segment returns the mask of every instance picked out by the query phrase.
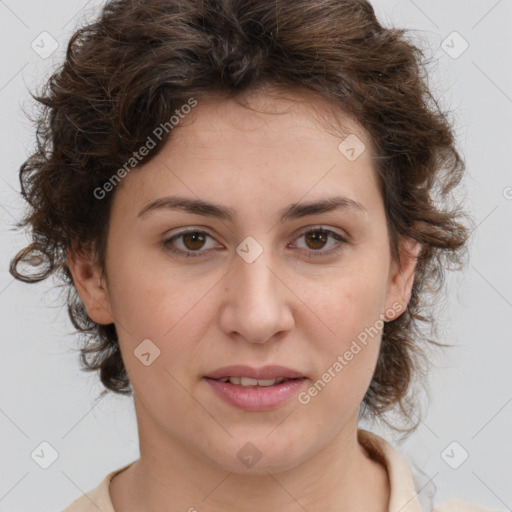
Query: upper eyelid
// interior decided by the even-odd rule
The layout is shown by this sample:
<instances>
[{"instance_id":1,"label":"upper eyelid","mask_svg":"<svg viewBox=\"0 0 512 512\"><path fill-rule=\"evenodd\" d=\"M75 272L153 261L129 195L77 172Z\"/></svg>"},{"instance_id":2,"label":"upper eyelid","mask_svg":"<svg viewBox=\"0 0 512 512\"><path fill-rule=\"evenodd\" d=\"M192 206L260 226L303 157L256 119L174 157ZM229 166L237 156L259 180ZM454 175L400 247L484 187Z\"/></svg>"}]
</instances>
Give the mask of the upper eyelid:
<instances>
[{"instance_id":1,"label":"upper eyelid","mask_svg":"<svg viewBox=\"0 0 512 512\"><path fill-rule=\"evenodd\" d=\"M306 233L310 231L324 231L330 233L336 234L343 238L347 238L349 237L342 232L339 232L334 228L321 224L313 225L298 229L294 234L293 237L301 236Z\"/></svg>"}]
</instances>

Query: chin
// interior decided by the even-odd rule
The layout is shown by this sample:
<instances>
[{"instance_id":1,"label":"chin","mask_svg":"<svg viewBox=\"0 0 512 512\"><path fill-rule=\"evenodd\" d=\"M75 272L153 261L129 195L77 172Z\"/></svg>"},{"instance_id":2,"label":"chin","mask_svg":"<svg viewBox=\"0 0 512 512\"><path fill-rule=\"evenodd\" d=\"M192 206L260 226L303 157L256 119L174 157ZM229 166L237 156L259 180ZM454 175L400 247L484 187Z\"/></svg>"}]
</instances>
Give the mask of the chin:
<instances>
[{"instance_id":1,"label":"chin","mask_svg":"<svg viewBox=\"0 0 512 512\"><path fill-rule=\"evenodd\" d=\"M214 452L210 451L207 455L213 463L226 471L241 474L263 475L269 473L275 473L284 472L292 469L306 460L314 453L314 448L305 446L304 438L291 439L290 435L282 435L272 434L268 435L268 431L263 435L253 435L237 436L230 440L227 446L218 446Z\"/></svg>"}]
</instances>

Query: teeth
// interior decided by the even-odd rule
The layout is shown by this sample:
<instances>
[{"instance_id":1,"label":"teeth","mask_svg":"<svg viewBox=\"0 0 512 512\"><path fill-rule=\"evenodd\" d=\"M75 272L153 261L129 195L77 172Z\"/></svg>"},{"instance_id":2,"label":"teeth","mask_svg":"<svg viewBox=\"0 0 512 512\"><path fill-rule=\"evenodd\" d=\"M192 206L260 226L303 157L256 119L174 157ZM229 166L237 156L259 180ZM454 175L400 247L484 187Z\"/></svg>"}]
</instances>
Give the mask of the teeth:
<instances>
[{"instance_id":1,"label":"teeth","mask_svg":"<svg viewBox=\"0 0 512 512\"><path fill-rule=\"evenodd\" d=\"M240 377L242 378L237 379L241 385L247 387L252 386L256 386L261 382L256 379L244 377ZM272 380L272 384L275 382L273 378Z\"/></svg>"},{"instance_id":2,"label":"teeth","mask_svg":"<svg viewBox=\"0 0 512 512\"><path fill-rule=\"evenodd\" d=\"M225 382L229 382L235 385L241 385L245 387L249 387L260 386L265 387L270 386L283 382L285 378L259 379L255 379L246 377L226 377L218 380Z\"/></svg>"},{"instance_id":3,"label":"teeth","mask_svg":"<svg viewBox=\"0 0 512 512\"><path fill-rule=\"evenodd\" d=\"M277 383L277 379L275 378L271 379L260 379L256 381L257 385L260 386L271 386ZM252 379L246 379L249 380L254 380ZM249 385L247 384L241 384L244 385Z\"/></svg>"}]
</instances>

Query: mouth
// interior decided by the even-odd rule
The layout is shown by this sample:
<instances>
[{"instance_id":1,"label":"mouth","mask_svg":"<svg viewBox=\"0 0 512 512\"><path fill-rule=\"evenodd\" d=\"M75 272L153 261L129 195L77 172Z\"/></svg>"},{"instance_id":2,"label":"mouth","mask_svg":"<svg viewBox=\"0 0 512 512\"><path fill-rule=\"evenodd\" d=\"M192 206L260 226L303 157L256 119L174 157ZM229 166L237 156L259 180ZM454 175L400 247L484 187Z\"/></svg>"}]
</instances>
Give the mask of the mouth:
<instances>
[{"instance_id":1,"label":"mouth","mask_svg":"<svg viewBox=\"0 0 512 512\"><path fill-rule=\"evenodd\" d=\"M301 372L280 366L267 366L259 369L255 369L247 366L230 366L213 371L203 378L214 391L216 395L232 406L249 411L262 411L275 409L282 405L295 395L308 379Z\"/></svg>"},{"instance_id":2,"label":"mouth","mask_svg":"<svg viewBox=\"0 0 512 512\"><path fill-rule=\"evenodd\" d=\"M220 368L207 374L205 377L216 380L232 380L232 384L240 384L248 386L253 385L258 385L257 382L261 382L261 385L272 385L275 383L266 384L264 383L271 380L280 381L298 378L305 378L304 374L297 370L278 365L269 365L259 368L255 368L245 365L232 365ZM240 382L235 380L240 378Z\"/></svg>"},{"instance_id":3,"label":"mouth","mask_svg":"<svg viewBox=\"0 0 512 512\"><path fill-rule=\"evenodd\" d=\"M245 387L268 387L283 383L292 380L296 380L300 378L289 379L291 378L282 377L267 379L256 379L244 376L238 377L231 376L218 379L213 379L222 382L228 382L234 385Z\"/></svg>"}]
</instances>

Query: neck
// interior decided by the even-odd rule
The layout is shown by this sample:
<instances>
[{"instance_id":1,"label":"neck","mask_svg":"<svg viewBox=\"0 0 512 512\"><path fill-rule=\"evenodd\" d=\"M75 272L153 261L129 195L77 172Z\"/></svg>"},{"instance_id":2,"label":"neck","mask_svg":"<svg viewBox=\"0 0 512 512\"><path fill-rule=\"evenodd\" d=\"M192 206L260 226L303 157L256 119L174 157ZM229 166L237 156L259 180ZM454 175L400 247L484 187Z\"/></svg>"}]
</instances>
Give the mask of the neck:
<instances>
[{"instance_id":1,"label":"neck","mask_svg":"<svg viewBox=\"0 0 512 512\"><path fill-rule=\"evenodd\" d=\"M164 512L191 511L225 512L243 510L249 512L265 510L279 510L285 512L301 510L314 510L319 512L337 510L351 511L386 512L389 499L389 485L386 470L382 465L372 460L365 448L357 440L357 416L317 453L286 471L253 473L237 473L220 468L215 462L193 452L167 434L147 424L138 412L140 448L140 459L113 479L110 486L110 495L116 511L128 512L139 510Z\"/></svg>"}]
</instances>

